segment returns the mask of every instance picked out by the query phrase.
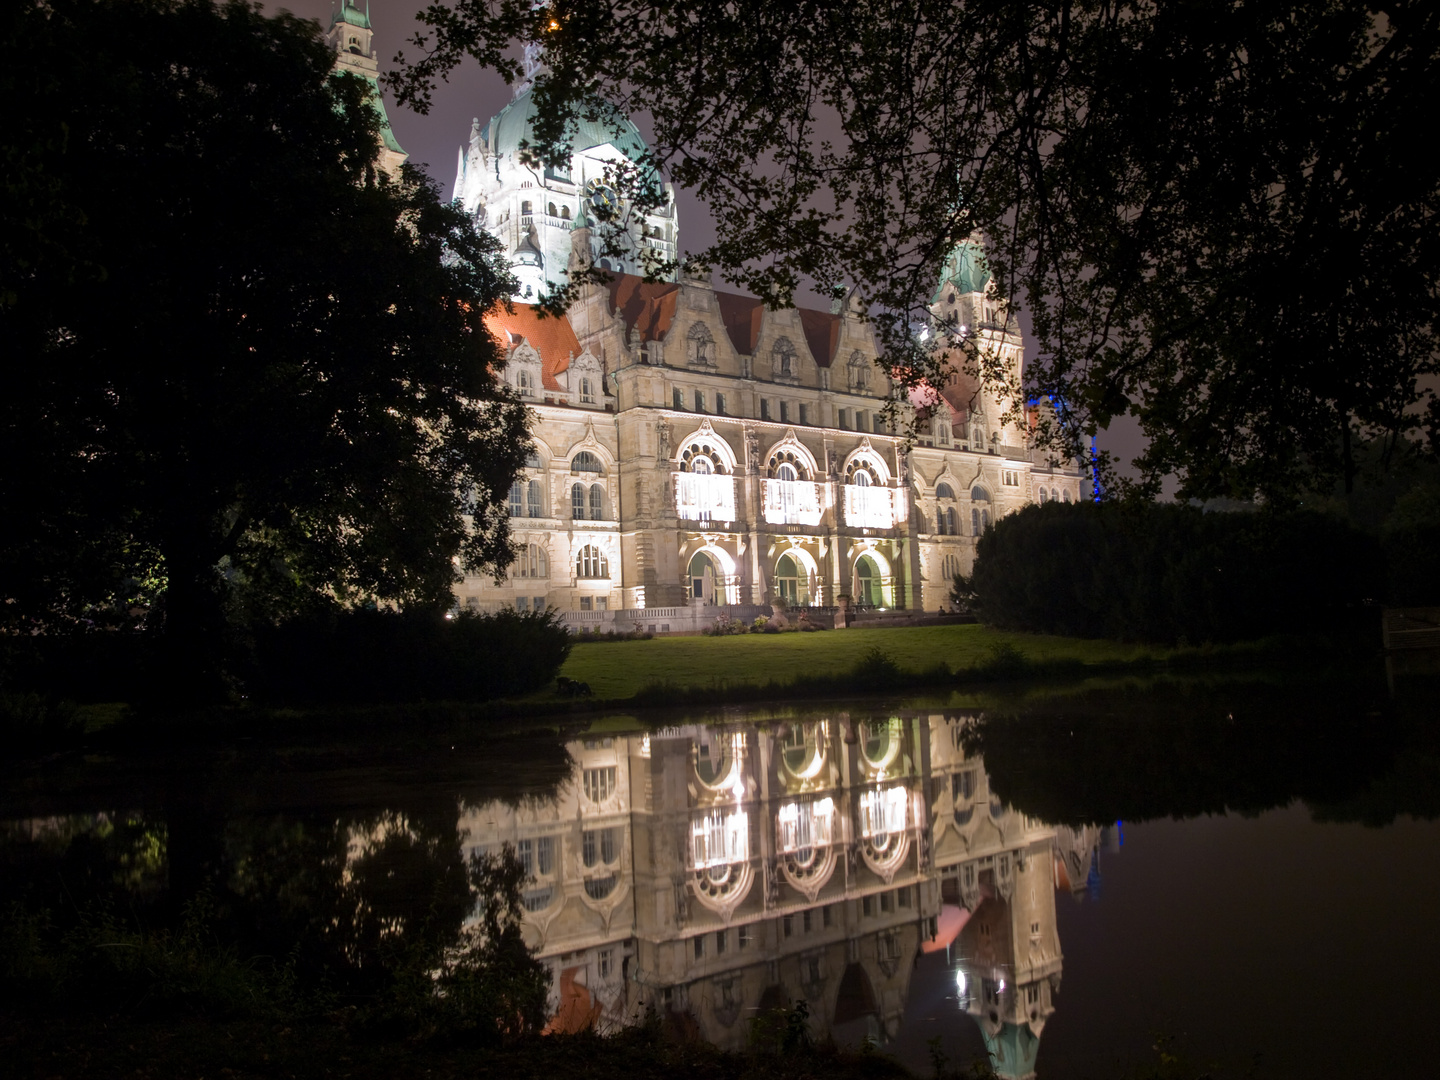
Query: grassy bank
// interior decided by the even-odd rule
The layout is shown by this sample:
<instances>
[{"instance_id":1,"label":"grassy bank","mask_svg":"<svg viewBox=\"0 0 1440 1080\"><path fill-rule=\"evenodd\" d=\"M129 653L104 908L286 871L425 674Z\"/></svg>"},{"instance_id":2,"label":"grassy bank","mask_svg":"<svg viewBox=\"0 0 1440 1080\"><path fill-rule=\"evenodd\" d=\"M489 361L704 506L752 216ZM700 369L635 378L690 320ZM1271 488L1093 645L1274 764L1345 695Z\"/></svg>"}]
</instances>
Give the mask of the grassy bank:
<instances>
[{"instance_id":1,"label":"grassy bank","mask_svg":"<svg viewBox=\"0 0 1440 1080\"><path fill-rule=\"evenodd\" d=\"M561 676L587 683L596 699L624 700L655 684L702 689L783 684L798 679L839 679L850 674L874 648L886 654L902 672L921 674L943 664L953 672L984 666L1000 652L1018 656L1031 665L1072 665L1096 670L1145 662L1163 663L1204 656L1244 656L1254 654L1256 647L1237 646L1211 651L997 631L975 624L941 626L711 637L668 637L649 640L576 644L561 671ZM549 691L526 700L541 701L555 696Z\"/></svg>"}]
</instances>

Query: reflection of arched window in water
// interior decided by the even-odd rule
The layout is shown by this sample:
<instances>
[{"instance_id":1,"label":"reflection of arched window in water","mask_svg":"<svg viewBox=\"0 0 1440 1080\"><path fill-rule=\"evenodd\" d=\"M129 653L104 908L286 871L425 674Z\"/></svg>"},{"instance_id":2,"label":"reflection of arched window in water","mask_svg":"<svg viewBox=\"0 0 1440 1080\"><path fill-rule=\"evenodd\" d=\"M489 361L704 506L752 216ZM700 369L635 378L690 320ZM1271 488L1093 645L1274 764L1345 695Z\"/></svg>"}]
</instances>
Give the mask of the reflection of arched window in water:
<instances>
[{"instance_id":1,"label":"reflection of arched window in water","mask_svg":"<svg viewBox=\"0 0 1440 1080\"><path fill-rule=\"evenodd\" d=\"M777 840L780 853L791 858L799 869L807 869L815 863L817 848L829 845L831 841L834 807L833 800L827 797L819 800L793 802L781 806L777 816Z\"/></svg>"},{"instance_id":2,"label":"reflection of arched window in water","mask_svg":"<svg viewBox=\"0 0 1440 1080\"><path fill-rule=\"evenodd\" d=\"M903 786L897 785L886 789L879 789L862 792L860 799L861 835L878 852L885 852L898 834L903 834L906 823L907 792Z\"/></svg>"},{"instance_id":3,"label":"reflection of arched window in water","mask_svg":"<svg viewBox=\"0 0 1440 1080\"><path fill-rule=\"evenodd\" d=\"M713 790L728 787L735 765L734 736L711 729L696 739L694 754L695 773L700 782Z\"/></svg>"},{"instance_id":4,"label":"reflection of arched window in water","mask_svg":"<svg viewBox=\"0 0 1440 1080\"><path fill-rule=\"evenodd\" d=\"M818 723L795 723L790 725L780 738L781 758L785 770L797 780L811 780L820 772L824 764L823 724Z\"/></svg>"},{"instance_id":5,"label":"reflection of arched window in water","mask_svg":"<svg viewBox=\"0 0 1440 1080\"><path fill-rule=\"evenodd\" d=\"M869 768L883 773L895 762L900 752L902 741L902 727L898 717L886 720L862 722L860 746L862 757Z\"/></svg>"}]
</instances>

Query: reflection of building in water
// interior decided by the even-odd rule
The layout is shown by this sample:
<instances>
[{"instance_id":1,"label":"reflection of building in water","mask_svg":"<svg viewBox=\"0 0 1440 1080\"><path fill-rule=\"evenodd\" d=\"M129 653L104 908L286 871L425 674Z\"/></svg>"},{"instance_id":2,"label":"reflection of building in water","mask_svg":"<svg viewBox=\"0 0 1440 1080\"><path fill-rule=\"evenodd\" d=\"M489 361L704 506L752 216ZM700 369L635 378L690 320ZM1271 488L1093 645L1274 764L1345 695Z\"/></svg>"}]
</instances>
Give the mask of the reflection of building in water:
<instances>
[{"instance_id":1,"label":"reflection of building in water","mask_svg":"<svg viewBox=\"0 0 1440 1080\"><path fill-rule=\"evenodd\" d=\"M982 1027L1001 1071L1019 1054L1031 1062L1060 978L1061 956L1055 926L1056 859L1086 850L1088 836L1058 832L992 800L980 762L966 758L957 737L964 720L916 716L861 720L843 715L754 726L677 727L647 734L593 736L570 744L576 764L571 781L552 800L472 808L460 822L475 849L512 842L534 878L525 895L527 937L553 971L557 1027L575 1027L600 1019L620 1024L648 1006L690 1014L704 1036L723 1046L745 1042L748 1018L769 1007L805 1002L817 1027L884 1041L898 1030L916 957L959 940L963 976L974 984L964 1003Z\"/></svg>"}]
</instances>

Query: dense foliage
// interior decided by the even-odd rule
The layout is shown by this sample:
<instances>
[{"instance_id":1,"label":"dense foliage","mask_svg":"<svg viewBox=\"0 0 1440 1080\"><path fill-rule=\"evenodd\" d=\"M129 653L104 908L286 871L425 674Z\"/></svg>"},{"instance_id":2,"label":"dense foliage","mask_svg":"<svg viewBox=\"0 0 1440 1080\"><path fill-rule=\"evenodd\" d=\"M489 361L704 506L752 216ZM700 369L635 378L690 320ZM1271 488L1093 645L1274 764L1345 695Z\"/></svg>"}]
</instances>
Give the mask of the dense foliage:
<instances>
[{"instance_id":1,"label":"dense foliage","mask_svg":"<svg viewBox=\"0 0 1440 1080\"><path fill-rule=\"evenodd\" d=\"M948 0L779 6L757 0L439 0L422 13L423 30L397 83L400 99L424 107L435 82L468 56L517 77L516 39L542 43L551 64L538 80L537 156L561 152L569 119L603 99L653 121L653 164L711 205L718 239L692 261L781 304L799 284L858 287L903 385L936 384L956 356L1017 406L1047 394L1057 409L1036 435L1067 457L1117 417L1134 414L1147 439L1138 461L1141 491L1153 495L1167 475L1179 476L1182 497L1284 497L1356 480L1355 440L1428 426L1433 446L1440 424L1434 389L1440 249L1434 230L1440 171L1424 137L1440 87L1440 7L1418 0L1376 6L1360 0L1175 3L1152 0ZM1021 394L1004 366L952 326L938 352L914 340L952 244L982 235L995 296L1027 315L1039 343ZM644 166L632 174L635 206L654 195Z\"/></svg>"},{"instance_id":2,"label":"dense foliage","mask_svg":"<svg viewBox=\"0 0 1440 1080\"><path fill-rule=\"evenodd\" d=\"M483 700L535 691L553 680L571 650L572 637L556 613L502 611L485 615L462 611L447 617L426 608L402 613L367 610L339 611L298 619L258 632L254 697L286 703L456 701Z\"/></svg>"},{"instance_id":3,"label":"dense foliage","mask_svg":"<svg viewBox=\"0 0 1440 1080\"><path fill-rule=\"evenodd\" d=\"M986 623L1005 629L1124 640L1195 644L1240 641L1278 633L1311 633L1350 627L1362 606L1383 600L1384 572L1379 543L1338 517L1313 511L1208 513L1179 504L1050 503L1003 517L979 539L973 575L957 582L957 591Z\"/></svg>"},{"instance_id":4,"label":"dense foliage","mask_svg":"<svg viewBox=\"0 0 1440 1080\"><path fill-rule=\"evenodd\" d=\"M0 416L0 618L12 633L138 626L167 643L164 684L184 695L216 692L230 627L287 616L330 598L448 607L457 569L498 571L511 557L504 497L526 450L525 412L497 380L498 351L481 324L483 311L509 293L510 280L490 238L475 231L415 169L392 178L377 170L378 120L365 79L330 73L333 58L314 23L229 0L29 0L3 8L0 88L12 114L0 137L7 189L0 207L0 331L8 362Z\"/></svg>"}]
</instances>

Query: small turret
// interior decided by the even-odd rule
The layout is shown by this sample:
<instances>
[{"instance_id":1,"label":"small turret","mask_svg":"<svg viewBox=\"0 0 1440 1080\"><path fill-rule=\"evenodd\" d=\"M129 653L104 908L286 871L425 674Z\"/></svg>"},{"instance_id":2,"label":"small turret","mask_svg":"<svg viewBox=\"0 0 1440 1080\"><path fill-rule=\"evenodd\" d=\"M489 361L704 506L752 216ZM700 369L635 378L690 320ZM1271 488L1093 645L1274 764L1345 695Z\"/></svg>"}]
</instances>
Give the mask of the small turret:
<instances>
[{"instance_id":1,"label":"small turret","mask_svg":"<svg viewBox=\"0 0 1440 1080\"><path fill-rule=\"evenodd\" d=\"M379 114L381 146L380 165L385 172L395 175L408 156L395 138L378 87L379 65L373 47L373 32L367 7L362 11L355 0L342 0L341 6L334 11L325 39L337 55L333 70L347 72L365 79L372 87L372 104Z\"/></svg>"}]
</instances>

